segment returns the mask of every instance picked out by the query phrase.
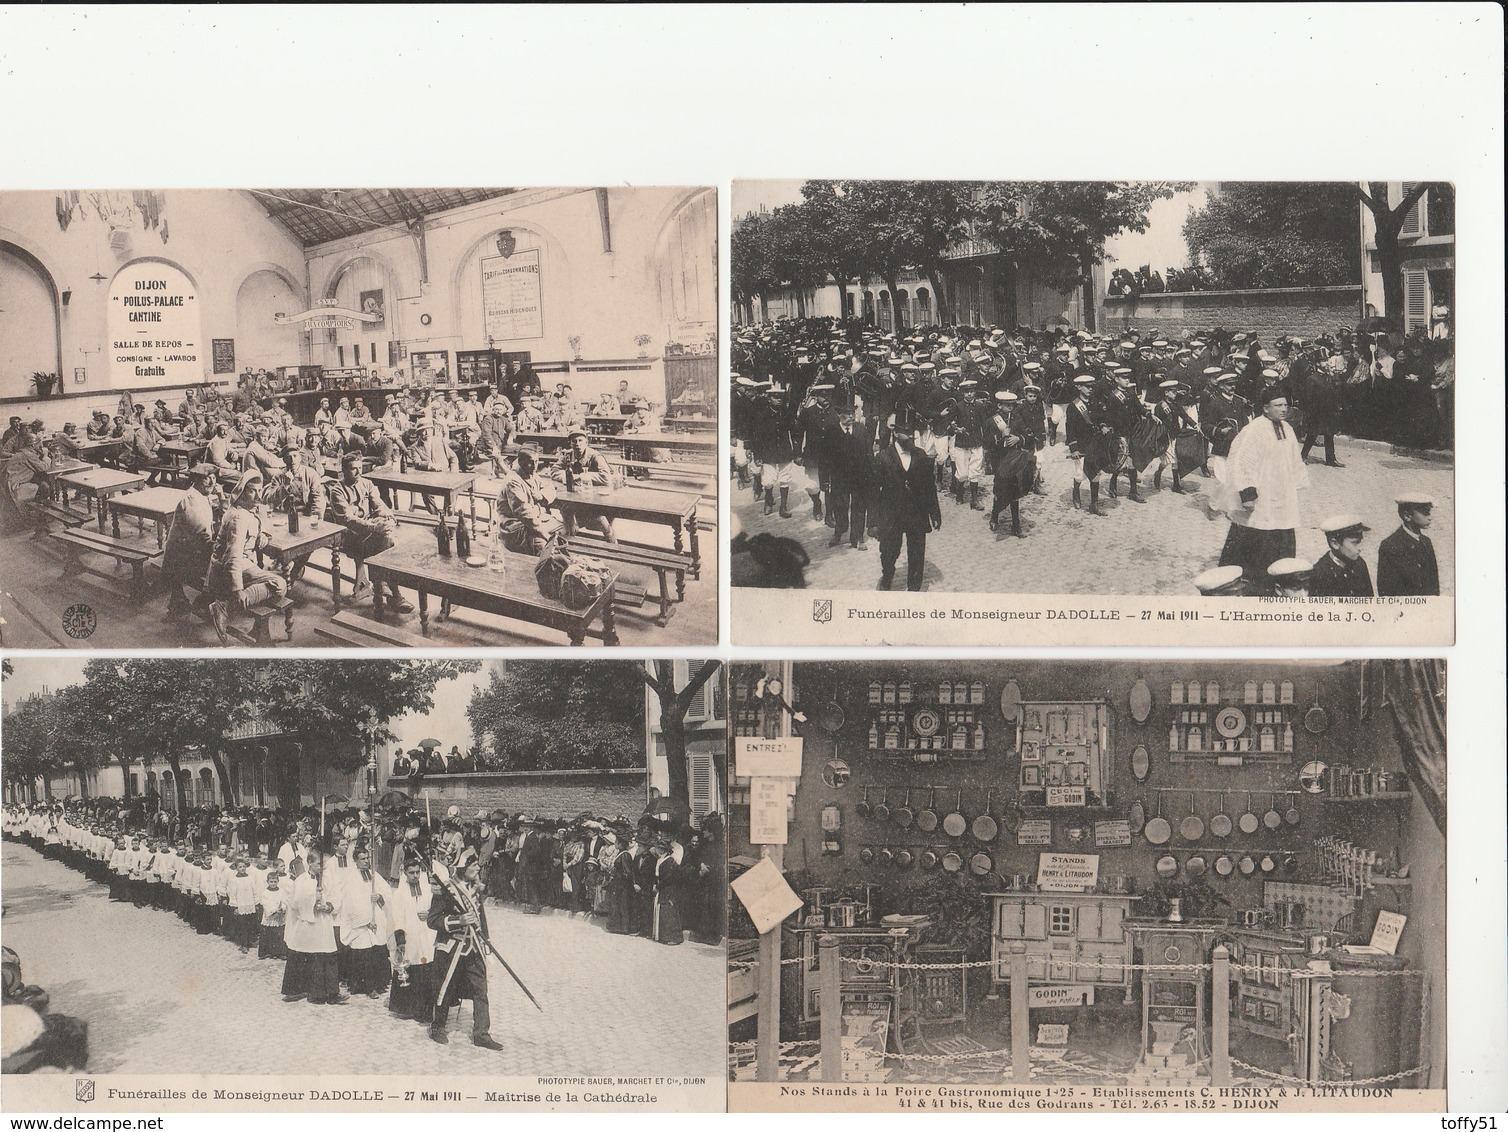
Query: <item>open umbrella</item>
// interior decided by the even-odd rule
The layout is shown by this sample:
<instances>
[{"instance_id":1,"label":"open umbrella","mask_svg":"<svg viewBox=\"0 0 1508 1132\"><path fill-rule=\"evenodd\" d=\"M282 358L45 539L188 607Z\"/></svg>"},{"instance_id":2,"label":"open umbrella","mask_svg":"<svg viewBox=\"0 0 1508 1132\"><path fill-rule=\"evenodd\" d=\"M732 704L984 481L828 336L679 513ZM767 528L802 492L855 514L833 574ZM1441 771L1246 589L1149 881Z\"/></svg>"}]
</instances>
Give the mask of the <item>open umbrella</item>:
<instances>
[{"instance_id":1,"label":"open umbrella","mask_svg":"<svg viewBox=\"0 0 1508 1132\"><path fill-rule=\"evenodd\" d=\"M417 745L425 750L441 747L443 745L439 740L432 738L426 738Z\"/></svg>"}]
</instances>

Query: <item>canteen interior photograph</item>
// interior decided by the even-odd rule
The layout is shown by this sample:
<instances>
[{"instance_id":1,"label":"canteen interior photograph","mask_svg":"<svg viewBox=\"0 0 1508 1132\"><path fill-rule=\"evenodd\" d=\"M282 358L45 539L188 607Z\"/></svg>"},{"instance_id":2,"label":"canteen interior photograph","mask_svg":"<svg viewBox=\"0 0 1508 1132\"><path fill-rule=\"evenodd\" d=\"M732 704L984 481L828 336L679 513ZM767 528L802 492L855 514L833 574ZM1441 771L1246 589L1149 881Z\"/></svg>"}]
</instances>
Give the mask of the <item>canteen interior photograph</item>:
<instances>
[{"instance_id":1,"label":"canteen interior photograph","mask_svg":"<svg viewBox=\"0 0 1508 1132\"><path fill-rule=\"evenodd\" d=\"M0 411L10 420L0 450L0 602L6 647L318 646L366 647L712 643L717 637L717 191L713 188L395 188L0 192Z\"/></svg>"},{"instance_id":2,"label":"canteen interior photograph","mask_svg":"<svg viewBox=\"0 0 1508 1132\"><path fill-rule=\"evenodd\" d=\"M1445 669L1443 661L1157 661L807 662L734 665L730 675L729 1075L731 1081L1044 1082L1075 1085L1443 1087L1445 1071Z\"/></svg>"}]
</instances>

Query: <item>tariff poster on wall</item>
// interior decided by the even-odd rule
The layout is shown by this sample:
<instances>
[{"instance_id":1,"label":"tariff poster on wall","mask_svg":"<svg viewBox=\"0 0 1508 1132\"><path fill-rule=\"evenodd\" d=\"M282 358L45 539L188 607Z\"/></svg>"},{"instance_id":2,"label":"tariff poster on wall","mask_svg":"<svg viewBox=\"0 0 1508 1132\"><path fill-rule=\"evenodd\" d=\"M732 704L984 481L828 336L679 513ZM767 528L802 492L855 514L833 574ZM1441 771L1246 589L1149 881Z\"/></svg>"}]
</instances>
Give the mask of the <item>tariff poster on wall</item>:
<instances>
[{"instance_id":1,"label":"tariff poster on wall","mask_svg":"<svg viewBox=\"0 0 1508 1132\"><path fill-rule=\"evenodd\" d=\"M111 379L115 387L154 386L204 381L203 353L196 291L185 273L168 264L154 261L141 261L122 268L111 284L107 314Z\"/></svg>"},{"instance_id":2,"label":"tariff poster on wall","mask_svg":"<svg viewBox=\"0 0 1508 1132\"><path fill-rule=\"evenodd\" d=\"M484 257L481 262L484 322L487 335L494 342L543 338L542 293L540 255L538 248L502 256Z\"/></svg>"}]
</instances>

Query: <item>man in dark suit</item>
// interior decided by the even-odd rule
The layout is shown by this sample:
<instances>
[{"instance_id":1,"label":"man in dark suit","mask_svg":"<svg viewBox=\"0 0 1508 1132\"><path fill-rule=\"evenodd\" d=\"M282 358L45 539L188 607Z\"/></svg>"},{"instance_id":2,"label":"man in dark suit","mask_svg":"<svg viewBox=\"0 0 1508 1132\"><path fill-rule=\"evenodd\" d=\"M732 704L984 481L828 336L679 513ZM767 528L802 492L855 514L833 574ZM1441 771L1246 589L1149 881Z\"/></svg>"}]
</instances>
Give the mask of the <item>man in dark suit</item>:
<instances>
[{"instance_id":1,"label":"man in dark suit","mask_svg":"<svg viewBox=\"0 0 1508 1132\"><path fill-rule=\"evenodd\" d=\"M892 429L891 442L876 459L876 508L882 570L878 589L890 590L903 537L907 546L908 569L907 588L914 593L922 588L927 533L941 528L941 517L932 458L916 447L917 423L912 414L898 414Z\"/></svg>"},{"instance_id":2,"label":"man in dark suit","mask_svg":"<svg viewBox=\"0 0 1508 1132\"><path fill-rule=\"evenodd\" d=\"M846 410L839 415L837 432L830 440L829 514L835 519L834 531L830 541L831 546L840 545L846 534L852 549L867 550L866 526L874 485L874 460L871 441L867 430L856 423L852 410Z\"/></svg>"},{"instance_id":3,"label":"man in dark suit","mask_svg":"<svg viewBox=\"0 0 1508 1132\"><path fill-rule=\"evenodd\" d=\"M1379 596L1437 596L1440 592L1438 566L1432 542L1424 532L1432 521L1433 498L1421 493L1405 493L1396 499L1401 526L1381 542L1378 556L1377 591Z\"/></svg>"}]
</instances>

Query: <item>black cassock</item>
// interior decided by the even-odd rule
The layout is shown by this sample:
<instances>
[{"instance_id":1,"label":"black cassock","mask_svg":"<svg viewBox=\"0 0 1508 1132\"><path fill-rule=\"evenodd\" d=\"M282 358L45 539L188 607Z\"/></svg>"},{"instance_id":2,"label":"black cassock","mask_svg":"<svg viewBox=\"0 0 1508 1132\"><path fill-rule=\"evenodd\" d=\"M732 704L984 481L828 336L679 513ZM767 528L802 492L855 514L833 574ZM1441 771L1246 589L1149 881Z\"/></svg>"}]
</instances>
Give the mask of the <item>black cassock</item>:
<instances>
[{"instance_id":1,"label":"black cassock","mask_svg":"<svg viewBox=\"0 0 1508 1132\"><path fill-rule=\"evenodd\" d=\"M438 997L440 984L455 961L455 968L440 1005L446 1008L455 1006L463 999L486 1000L488 996L485 956L464 940L468 932L458 922L463 913L462 906L448 888L438 888L433 895L427 925L437 933L435 945L435 992ZM480 919L480 933L485 938L488 932L485 910L477 902L472 905ZM460 959L455 960L458 947L461 951Z\"/></svg>"}]
</instances>

